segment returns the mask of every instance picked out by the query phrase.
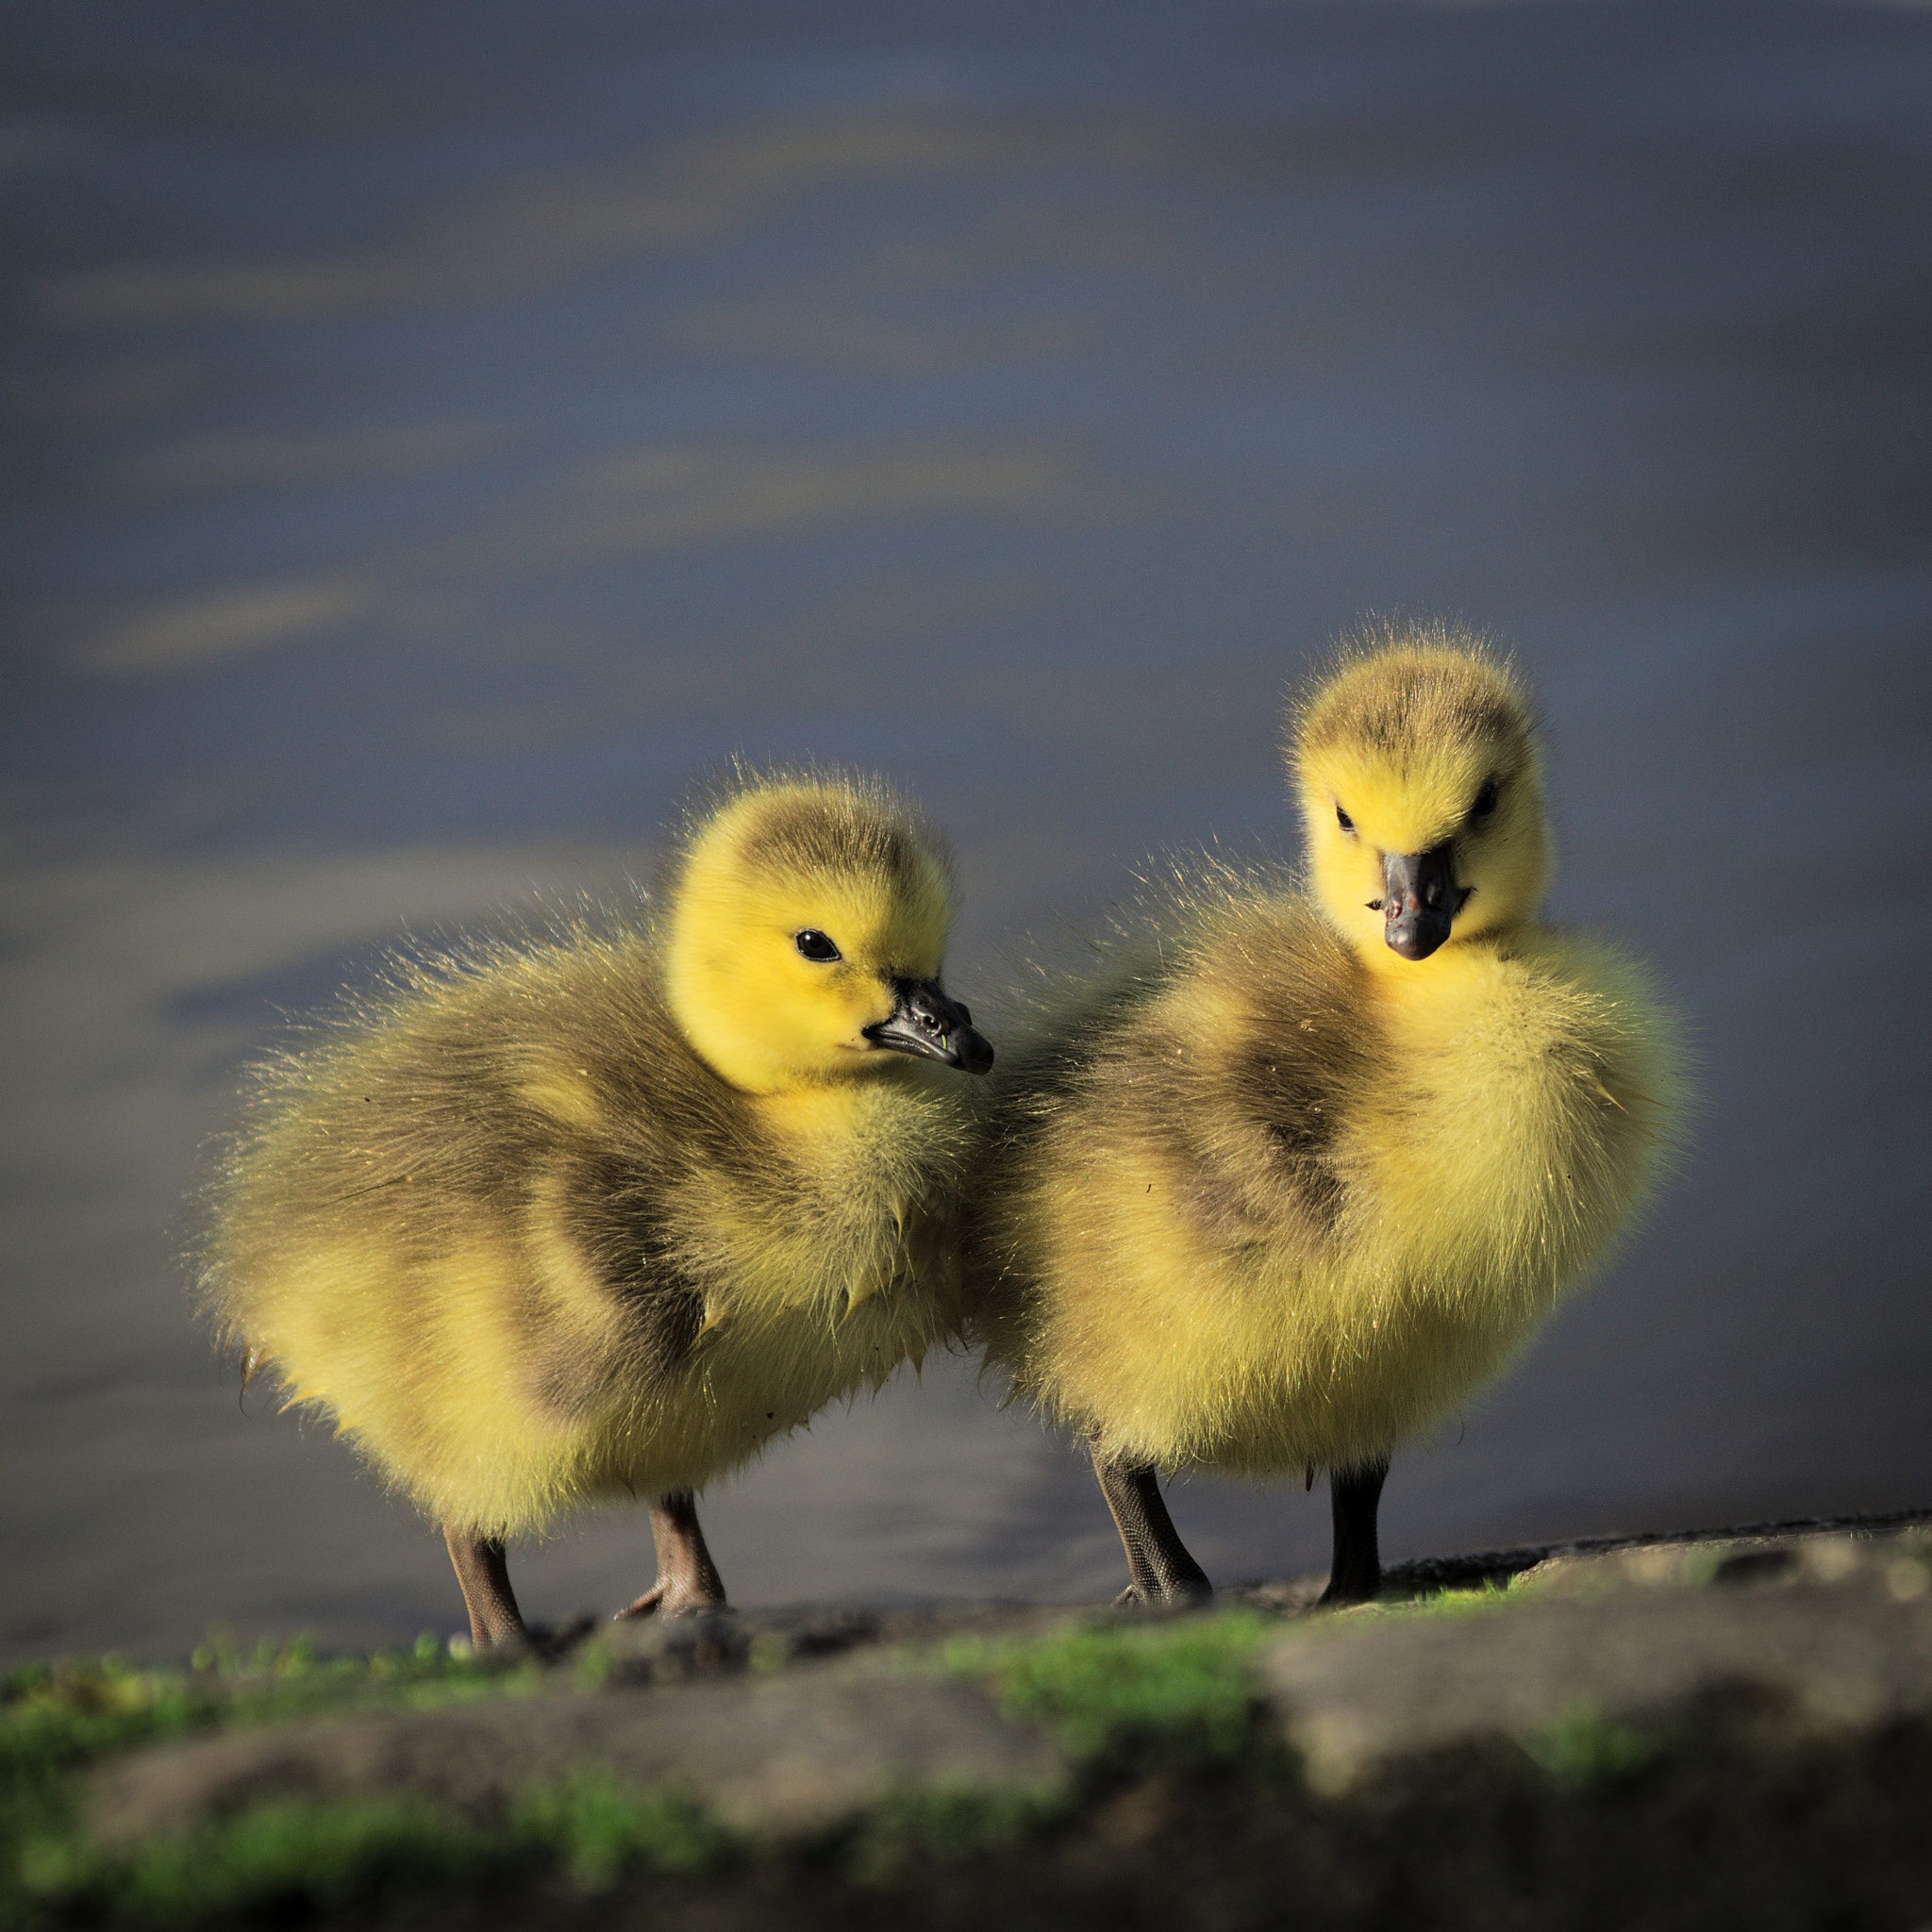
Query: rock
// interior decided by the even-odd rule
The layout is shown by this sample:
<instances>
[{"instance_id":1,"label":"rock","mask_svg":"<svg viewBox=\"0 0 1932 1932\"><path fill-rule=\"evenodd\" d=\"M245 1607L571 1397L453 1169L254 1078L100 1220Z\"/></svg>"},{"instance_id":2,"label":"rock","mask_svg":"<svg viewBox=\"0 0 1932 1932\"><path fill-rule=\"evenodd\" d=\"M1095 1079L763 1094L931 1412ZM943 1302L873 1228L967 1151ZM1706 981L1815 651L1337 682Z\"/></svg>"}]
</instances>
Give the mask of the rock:
<instances>
[{"instance_id":1,"label":"rock","mask_svg":"<svg viewBox=\"0 0 1932 1932\"><path fill-rule=\"evenodd\" d=\"M1859 1512L1829 1518L1790 1519L1726 1527L1591 1538L1560 1543L1521 1546L1445 1557L1408 1559L1390 1565L1384 1574L1384 1593L1411 1596L1441 1591L1472 1589L1508 1580L1552 1559L1675 1550L1685 1554L1718 1543L1758 1546L1829 1534L1890 1535L1932 1522L1932 1509L1916 1508L1885 1512ZM1294 1590L1291 1584L1247 1585L1243 1591L1264 1598L1275 1592Z\"/></svg>"},{"instance_id":2,"label":"rock","mask_svg":"<svg viewBox=\"0 0 1932 1932\"><path fill-rule=\"evenodd\" d=\"M625 1688L495 1699L433 1710L312 1722L225 1735L151 1749L106 1767L92 1788L97 1835L109 1845L233 1813L266 1800L409 1792L477 1820L495 1820L521 1791L586 1770L603 1770L628 1784L674 1788L705 1804L726 1824L765 1833L798 1833L835 1823L895 1789L940 1786L947 1790L1052 1790L1065 1774L1060 1755L1039 1734L1008 1724L977 1687L874 1665L804 1670L776 1680L696 1683L669 1691Z\"/></svg>"},{"instance_id":3,"label":"rock","mask_svg":"<svg viewBox=\"0 0 1932 1932\"><path fill-rule=\"evenodd\" d=\"M1042 1634L1089 1614L1070 1607L992 1603L965 1607L871 1609L858 1607L823 1606L745 1613L730 1610L663 1620L654 1618L606 1624L574 1657L580 1670L616 1684L670 1684L749 1671L770 1673L793 1665L906 1646L927 1650L954 1637L1016 1638Z\"/></svg>"},{"instance_id":4,"label":"rock","mask_svg":"<svg viewBox=\"0 0 1932 1932\"><path fill-rule=\"evenodd\" d=\"M699 1874L628 1871L606 1918L581 1921L571 1890L453 1890L424 1922L425 1895L410 1893L392 1923L466 1932L509 1924L647 1926L699 1922L731 1932L922 1925L1041 1932L1091 1920L1121 1927L1306 1925L1318 1932L1424 1924L1467 1932L1562 1924L1593 1932L1699 1932L1715 1924L1809 1932L1819 1925L1932 1926L1932 1855L1923 1824L1932 1791L1932 1535L1858 1524L1851 1536L1813 1525L1493 1552L1433 1565L1491 1588L1431 1607L1395 1602L1426 1582L1410 1566L1379 1605L1306 1614L1319 1578L1228 1593L1281 1612L1256 1656L1267 1719L1307 1772L1295 1780L1265 1750L1226 1759L1132 1751L1074 1768L1045 1730L1006 1722L983 1685L942 1676L930 1661L951 1640L1029 1639L1073 1624L1141 1625L1141 1614L995 1605L896 1610L824 1607L619 1625L576 1646L538 1648L486 1696L428 1710L352 1715L148 1746L100 1767L91 1790L100 1834L117 1846L285 1797L415 1796L491 1829L526 1791L592 1768L632 1786L680 1790L770 1854ZM815 1835L857 1818L875 1798L921 1790L1063 1800L1045 1827L1022 1826L966 1856L892 1839L892 1810L831 1849ZM903 1875L853 1877L841 1857L888 1857Z\"/></svg>"},{"instance_id":5,"label":"rock","mask_svg":"<svg viewBox=\"0 0 1932 1932\"><path fill-rule=\"evenodd\" d=\"M1636 1726L1654 1734L1704 1706L1749 1707L1759 1743L1815 1741L1932 1713L1932 1573L1919 1545L1829 1539L1794 1546L1750 1542L1547 1558L1488 1607L1452 1614L1392 1617L1371 1608L1298 1628L1264 1652L1259 1669L1278 1723L1317 1792L1339 1796L1397 1762L1462 1747L1514 1743L1537 1755L1558 1726L1591 1724Z\"/></svg>"}]
</instances>

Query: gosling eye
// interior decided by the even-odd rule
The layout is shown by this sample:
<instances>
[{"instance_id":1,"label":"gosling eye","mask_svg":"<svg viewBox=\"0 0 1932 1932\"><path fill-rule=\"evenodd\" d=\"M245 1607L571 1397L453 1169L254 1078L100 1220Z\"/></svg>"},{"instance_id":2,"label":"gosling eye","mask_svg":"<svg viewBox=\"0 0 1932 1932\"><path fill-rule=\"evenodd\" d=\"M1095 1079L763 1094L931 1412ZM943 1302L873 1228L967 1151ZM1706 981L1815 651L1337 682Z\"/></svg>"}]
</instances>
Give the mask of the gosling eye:
<instances>
[{"instance_id":1,"label":"gosling eye","mask_svg":"<svg viewBox=\"0 0 1932 1932\"><path fill-rule=\"evenodd\" d=\"M1472 823L1479 823L1487 819L1495 809L1498 800L1498 789L1495 779L1490 778L1485 780L1471 808L1469 816Z\"/></svg>"},{"instance_id":2,"label":"gosling eye","mask_svg":"<svg viewBox=\"0 0 1932 1932\"><path fill-rule=\"evenodd\" d=\"M1353 833L1356 829L1355 823L1338 802L1336 808L1336 815L1340 827L1346 832Z\"/></svg>"},{"instance_id":3,"label":"gosling eye","mask_svg":"<svg viewBox=\"0 0 1932 1932\"><path fill-rule=\"evenodd\" d=\"M819 963L827 963L841 960L843 955L826 933L815 928L804 928L795 935L795 943L800 954L808 960Z\"/></svg>"}]
</instances>

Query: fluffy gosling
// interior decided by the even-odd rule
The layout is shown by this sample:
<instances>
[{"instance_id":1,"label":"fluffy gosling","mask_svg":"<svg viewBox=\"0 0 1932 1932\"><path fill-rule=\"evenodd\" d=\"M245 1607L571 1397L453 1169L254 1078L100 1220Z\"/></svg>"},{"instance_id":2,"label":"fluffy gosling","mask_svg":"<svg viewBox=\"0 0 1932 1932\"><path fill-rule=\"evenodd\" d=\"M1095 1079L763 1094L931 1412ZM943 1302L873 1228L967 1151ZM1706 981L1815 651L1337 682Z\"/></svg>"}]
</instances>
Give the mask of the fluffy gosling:
<instances>
[{"instance_id":1,"label":"fluffy gosling","mask_svg":"<svg viewBox=\"0 0 1932 1932\"><path fill-rule=\"evenodd\" d=\"M993 1054L940 977L953 904L947 851L908 804L873 780L814 774L746 781L686 826L660 916L404 967L400 990L358 1015L345 1037L278 1059L262 1072L252 1126L215 1182L202 1294L223 1335L279 1378L291 1401L325 1411L389 1480L441 1524L479 1646L524 1636L504 1545L579 1505L609 1497L649 1501L658 1580L620 1616L698 1611L725 1602L693 1502L702 1485L956 1329L961 1315L957 1210L971 1131L963 1090L944 1069L985 1074Z\"/></svg>"},{"instance_id":2,"label":"fluffy gosling","mask_svg":"<svg viewBox=\"0 0 1932 1932\"><path fill-rule=\"evenodd\" d=\"M1658 1176L1680 1091L1675 1028L1638 968L1600 942L1541 921L1552 858L1535 728L1517 679L1473 640L1441 630L1385 635L1356 647L1298 709L1288 750L1307 839L1308 889L1206 870L1095 974L1062 995L997 1081L974 1238L980 1334L1019 1393L1086 1438L1129 1561L1127 1600L1191 1602L1211 1590L1168 1517L1156 1472L1191 1466L1244 1475L1330 1474L1335 1547L1324 1602L1371 1598L1381 1579L1375 1517L1391 1452L1496 1374L1626 1227Z\"/></svg>"}]
</instances>

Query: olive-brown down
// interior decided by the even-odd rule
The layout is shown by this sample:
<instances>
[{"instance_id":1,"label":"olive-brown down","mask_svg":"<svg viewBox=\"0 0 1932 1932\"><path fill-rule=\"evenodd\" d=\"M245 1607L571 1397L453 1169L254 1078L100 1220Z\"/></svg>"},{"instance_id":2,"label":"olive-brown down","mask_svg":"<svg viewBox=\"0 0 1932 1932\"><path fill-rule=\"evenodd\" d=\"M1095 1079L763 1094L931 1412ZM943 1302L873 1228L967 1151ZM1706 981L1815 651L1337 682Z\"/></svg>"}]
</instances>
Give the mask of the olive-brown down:
<instances>
[{"instance_id":1,"label":"olive-brown down","mask_svg":"<svg viewBox=\"0 0 1932 1932\"><path fill-rule=\"evenodd\" d=\"M531 944L496 943L400 968L398 985L323 1040L263 1069L244 1133L215 1187L202 1291L218 1326L301 1402L326 1412L387 1476L446 1525L484 1540L541 1528L562 1510L595 1499L649 1500L692 1490L955 1330L960 1314L955 1222L969 1132L963 1081L946 1067L878 1047L870 1034L909 981L938 983L950 908L947 857L908 807L869 780L810 776L752 780L693 821L660 912L641 908ZM800 929L832 935L835 962L801 958Z\"/></svg>"},{"instance_id":2,"label":"olive-brown down","mask_svg":"<svg viewBox=\"0 0 1932 1932\"><path fill-rule=\"evenodd\" d=\"M1201 862L1125 919L1091 966L1051 990L1008 1048L989 1099L996 1113L977 1186L973 1264L988 1356L1023 1396L1090 1441L1105 1469L1202 1467L1250 1475L1379 1469L1392 1448L1468 1400L1606 1255L1652 1191L1672 1139L1680 1082L1674 1027L1641 971L1606 942L1551 927L1539 916L1551 861L1535 730L1515 676L1472 639L1439 631L1379 633L1343 653L1291 721L1291 770L1307 825L1308 883ZM1392 951L1390 861L1425 857L1449 887L1448 937L1421 958Z\"/></svg>"}]
</instances>

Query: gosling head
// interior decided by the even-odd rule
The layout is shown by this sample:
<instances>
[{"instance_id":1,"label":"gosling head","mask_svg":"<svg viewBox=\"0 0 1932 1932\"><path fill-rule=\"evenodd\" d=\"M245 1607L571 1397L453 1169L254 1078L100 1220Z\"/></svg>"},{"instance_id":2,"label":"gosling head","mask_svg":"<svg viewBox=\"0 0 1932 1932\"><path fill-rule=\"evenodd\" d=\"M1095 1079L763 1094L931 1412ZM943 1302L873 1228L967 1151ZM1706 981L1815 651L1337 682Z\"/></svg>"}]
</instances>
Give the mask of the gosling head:
<instances>
[{"instance_id":1,"label":"gosling head","mask_svg":"<svg viewBox=\"0 0 1932 1932\"><path fill-rule=\"evenodd\" d=\"M1439 627L1374 637L1313 691L1291 723L1289 756L1304 818L1313 891L1329 917L1363 956L1375 963L1424 960L1446 946L1511 927L1534 916L1547 888L1552 859L1534 726L1524 694L1509 670L1471 637Z\"/></svg>"},{"instance_id":2,"label":"gosling head","mask_svg":"<svg viewBox=\"0 0 1932 1932\"><path fill-rule=\"evenodd\" d=\"M964 1005L946 994L940 976L953 905L948 854L911 808L876 782L833 774L754 781L693 824L672 887L664 962L666 992L673 1012L696 1051L729 1083L762 1094L871 1073L894 1054L909 1055L980 1075L994 1058Z\"/></svg>"}]
</instances>

